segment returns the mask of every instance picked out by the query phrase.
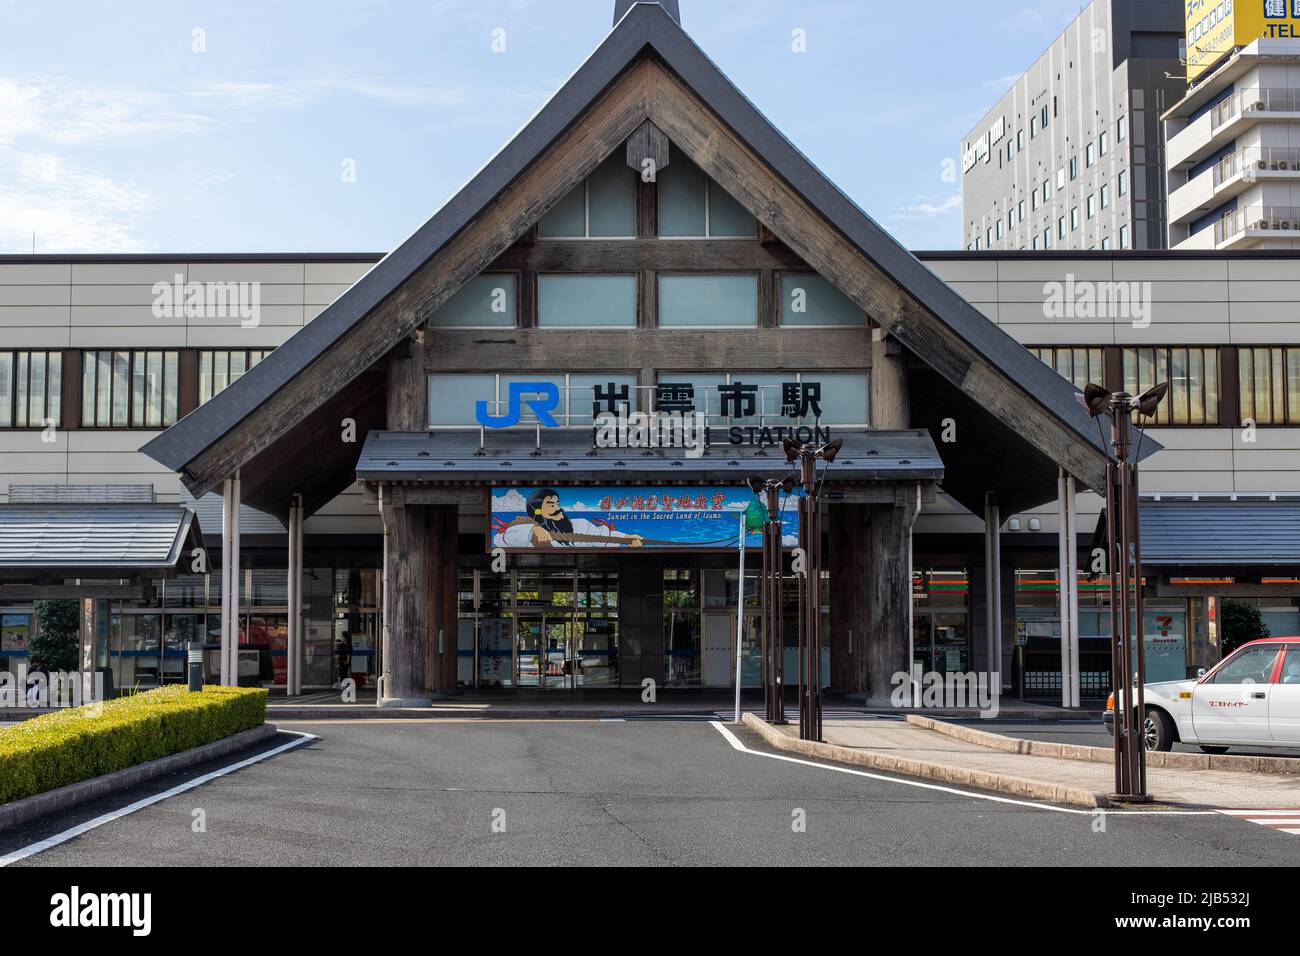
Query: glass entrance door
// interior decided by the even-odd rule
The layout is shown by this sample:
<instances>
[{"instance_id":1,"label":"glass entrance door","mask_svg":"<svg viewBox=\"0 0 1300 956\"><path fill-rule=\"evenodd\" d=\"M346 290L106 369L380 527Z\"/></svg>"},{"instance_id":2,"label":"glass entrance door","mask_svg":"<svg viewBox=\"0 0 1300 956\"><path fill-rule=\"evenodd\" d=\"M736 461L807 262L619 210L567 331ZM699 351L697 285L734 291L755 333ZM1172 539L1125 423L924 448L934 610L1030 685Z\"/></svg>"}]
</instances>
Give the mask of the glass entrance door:
<instances>
[{"instance_id":1,"label":"glass entrance door","mask_svg":"<svg viewBox=\"0 0 1300 956\"><path fill-rule=\"evenodd\" d=\"M961 673L969 670L969 649L967 617L965 611L945 611L934 609L917 609L914 613L913 636L913 659L921 668L923 673Z\"/></svg>"},{"instance_id":2,"label":"glass entrance door","mask_svg":"<svg viewBox=\"0 0 1300 956\"><path fill-rule=\"evenodd\" d=\"M521 614L516 615L517 675L517 687L543 689L571 689L577 686L580 663L574 652L571 615L567 613L559 614Z\"/></svg>"}]
</instances>

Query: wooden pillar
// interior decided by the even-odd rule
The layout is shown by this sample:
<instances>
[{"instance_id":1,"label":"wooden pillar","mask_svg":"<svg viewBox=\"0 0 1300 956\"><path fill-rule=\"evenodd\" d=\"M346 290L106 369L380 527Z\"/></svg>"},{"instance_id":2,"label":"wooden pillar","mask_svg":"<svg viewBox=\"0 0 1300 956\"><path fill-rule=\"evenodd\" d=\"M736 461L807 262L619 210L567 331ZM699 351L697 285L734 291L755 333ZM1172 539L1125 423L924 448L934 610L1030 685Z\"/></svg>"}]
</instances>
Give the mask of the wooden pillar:
<instances>
[{"instance_id":1,"label":"wooden pillar","mask_svg":"<svg viewBox=\"0 0 1300 956\"><path fill-rule=\"evenodd\" d=\"M459 616L458 593L458 511L457 505L433 505L427 507L428 529L425 547L428 557L426 568L428 579L428 638L426 648L426 663L430 687L437 699L457 690L458 676L458 636Z\"/></svg>"},{"instance_id":2,"label":"wooden pillar","mask_svg":"<svg viewBox=\"0 0 1300 956\"><path fill-rule=\"evenodd\" d=\"M830 572L830 687L834 692L860 695L867 691L868 608L866 588L869 560L869 546L867 538L867 507L861 504L831 504L828 510L828 557L826 564Z\"/></svg>"},{"instance_id":3,"label":"wooden pillar","mask_svg":"<svg viewBox=\"0 0 1300 956\"><path fill-rule=\"evenodd\" d=\"M906 355L900 343L886 334L883 329L877 327L872 329L872 364L870 380L871 392L871 422L874 427L886 429L904 429L911 428Z\"/></svg>"},{"instance_id":4,"label":"wooden pillar","mask_svg":"<svg viewBox=\"0 0 1300 956\"><path fill-rule=\"evenodd\" d=\"M385 603L388 609L388 684L385 688L385 702L393 706L427 706L432 702L428 652L429 599L430 581L428 561L429 513L425 506L406 505L402 502L400 489L394 489L392 503L385 503L386 545Z\"/></svg>"},{"instance_id":5,"label":"wooden pillar","mask_svg":"<svg viewBox=\"0 0 1300 956\"><path fill-rule=\"evenodd\" d=\"M911 595L911 570L908 564L907 536L912 513L903 505L888 504L867 506L867 564L865 581L868 633L865 650L867 678L865 690L868 702L874 706L890 706L894 674L908 673L908 626Z\"/></svg>"}]
</instances>

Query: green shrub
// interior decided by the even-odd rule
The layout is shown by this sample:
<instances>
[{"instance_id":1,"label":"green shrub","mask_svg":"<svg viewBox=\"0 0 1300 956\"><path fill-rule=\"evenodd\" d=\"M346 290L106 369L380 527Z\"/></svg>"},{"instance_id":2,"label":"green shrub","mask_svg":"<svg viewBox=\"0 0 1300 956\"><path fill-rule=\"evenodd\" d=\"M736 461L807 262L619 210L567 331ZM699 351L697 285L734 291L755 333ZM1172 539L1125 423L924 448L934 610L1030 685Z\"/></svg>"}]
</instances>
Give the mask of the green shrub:
<instances>
[{"instance_id":1,"label":"green shrub","mask_svg":"<svg viewBox=\"0 0 1300 956\"><path fill-rule=\"evenodd\" d=\"M224 738L265 723L266 689L207 686L200 692L189 692L183 685L174 685L132 696L44 715L0 730L0 804L96 777Z\"/></svg>"}]
</instances>

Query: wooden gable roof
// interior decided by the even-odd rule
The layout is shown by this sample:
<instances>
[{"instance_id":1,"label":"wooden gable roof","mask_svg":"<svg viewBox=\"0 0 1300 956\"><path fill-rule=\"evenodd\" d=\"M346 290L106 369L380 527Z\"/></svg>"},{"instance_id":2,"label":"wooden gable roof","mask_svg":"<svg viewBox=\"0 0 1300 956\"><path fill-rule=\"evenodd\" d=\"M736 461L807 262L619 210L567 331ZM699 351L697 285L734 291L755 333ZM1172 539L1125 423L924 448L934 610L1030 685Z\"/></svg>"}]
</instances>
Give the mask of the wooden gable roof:
<instances>
[{"instance_id":1,"label":"wooden gable roof","mask_svg":"<svg viewBox=\"0 0 1300 956\"><path fill-rule=\"evenodd\" d=\"M961 404L999 421L1035 458L1034 474L1044 477L1059 463L1089 487L1102 487L1106 455L1097 427L1078 404L1075 389L952 290L857 207L774 128L658 4L637 4L538 115L440 211L313 321L230 387L142 448L148 455L179 473L196 497L243 468L246 497L255 506L279 509L279 489L260 500L247 469L278 475L277 489L290 479L312 482L319 504L351 483L358 446L324 441L348 407L348 387L374 376L379 363L424 325L434 311L504 252L648 120L802 258L855 302L950 387ZM357 399L368 427L382 416L382 398L373 383ZM971 507L982 481L975 477L959 499ZM310 454L306 463L280 453L289 448ZM988 467L1009 468L1005 459Z\"/></svg>"}]
</instances>

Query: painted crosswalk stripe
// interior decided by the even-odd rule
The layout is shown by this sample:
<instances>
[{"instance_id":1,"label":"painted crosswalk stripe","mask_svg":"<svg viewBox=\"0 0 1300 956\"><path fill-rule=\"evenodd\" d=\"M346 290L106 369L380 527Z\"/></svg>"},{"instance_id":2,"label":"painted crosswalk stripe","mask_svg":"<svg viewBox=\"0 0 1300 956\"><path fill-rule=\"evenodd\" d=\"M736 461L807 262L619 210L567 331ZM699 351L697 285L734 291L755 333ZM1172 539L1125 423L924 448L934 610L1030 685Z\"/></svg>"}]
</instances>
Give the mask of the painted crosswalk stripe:
<instances>
[{"instance_id":1,"label":"painted crosswalk stripe","mask_svg":"<svg viewBox=\"0 0 1300 956\"><path fill-rule=\"evenodd\" d=\"M1219 811L1223 814L1273 830L1291 835L1300 835L1300 808L1280 808L1276 809L1226 809Z\"/></svg>"}]
</instances>

